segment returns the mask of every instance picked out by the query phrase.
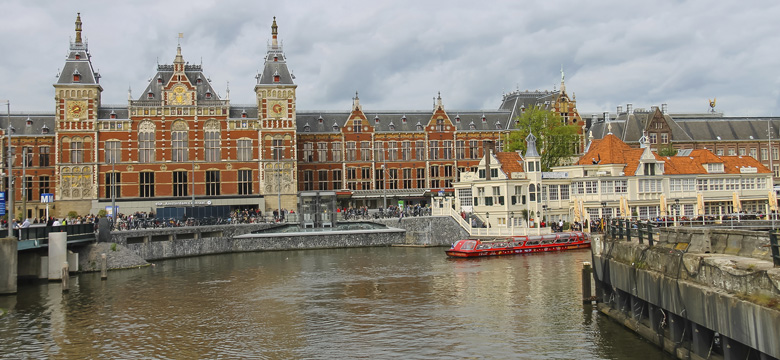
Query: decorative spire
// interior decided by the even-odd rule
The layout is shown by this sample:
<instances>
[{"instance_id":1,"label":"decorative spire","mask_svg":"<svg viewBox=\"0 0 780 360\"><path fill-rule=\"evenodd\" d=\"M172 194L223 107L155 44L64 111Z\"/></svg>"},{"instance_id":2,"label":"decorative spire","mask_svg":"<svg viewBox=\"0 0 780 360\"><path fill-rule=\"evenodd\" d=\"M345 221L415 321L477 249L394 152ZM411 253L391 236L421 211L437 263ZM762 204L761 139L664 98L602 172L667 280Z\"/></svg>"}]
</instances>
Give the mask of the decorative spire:
<instances>
[{"instance_id":1,"label":"decorative spire","mask_svg":"<svg viewBox=\"0 0 780 360\"><path fill-rule=\"evenodd\" d=\"M608 134L612 134L612 122L609 122L608 125Z\"/></svg>"},{"instance_id":2,"label":"decorative spire","mask_svg":"<svg viewBox=\"0 0 780 360\"><path fill-rule=\"evenodd\" d=\"M273 20L272 27L272 44L274 47L278 46L278 39L277 41L278 33L278 27L276 22L276 18L274 15Z\"/></svg>"},{"instance_id":3,"label":"decorative spire","mask_svg":"<svg viewBox=\"0 0 780 360\"><path fill-rule=\"evenodd\" d=\"M537 138L531 133L529 133L525 140L527 141L527 147L526 151L525 158L534 157L538 157L541 155L539 155L537 150L536 143Z\"/></svg>"},{"instance_id":4,"label":"decorative spire","mask_svg":"<svg viewBox=\"0 0 780 360\"><path fill-rule=\"evenodd\" d=\"M442 100L440 90L436 99L436 105L438 109L442 109L443 105L442 104Z\"/></svg>"},{"instance_id":5,"label":"decorative spire","mask_svg":"<svg viewBox=\"0 0 780 360\"><path fill-rule=\"evenodd\" d=\"M354 98L353 99L353 107L355 111L361 110L361 108L359 102L359 98L358 93L356 90L356 94Z\"/></svg>"},{"instance_id":6,"label":"decorative spire","mask_svg":"<svg viewBox=\"0 0 780 360\"><path fill-rule=\"evenodd\" d=\"M564 71L562 65L561 66L561 80L560 91L561 93L565 93L565 76Z\"/></svg>"},{"instance_id":7,"label":"decorative spire","mask_svg":"<svg viewBox=\"0 0 780 360\"><path fill-rule=\"evenodd\" d=\"M77 13L77 18L75 24L76 38L75 42L80 44L81 42L82 44L82 38L81 34L82 30L82 22L80 18L80 13Z\"/></svg>"}]
</instances>

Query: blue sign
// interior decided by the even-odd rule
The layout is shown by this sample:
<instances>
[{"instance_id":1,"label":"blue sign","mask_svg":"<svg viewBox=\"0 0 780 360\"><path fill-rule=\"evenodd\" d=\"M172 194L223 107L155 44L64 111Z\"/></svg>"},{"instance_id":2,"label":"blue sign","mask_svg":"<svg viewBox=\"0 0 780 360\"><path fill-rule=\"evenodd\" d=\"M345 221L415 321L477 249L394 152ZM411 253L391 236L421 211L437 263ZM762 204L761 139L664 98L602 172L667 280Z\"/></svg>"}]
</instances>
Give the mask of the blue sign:
<instances>
[{"instance_id":1,"label":"blue sign","mask_svg":"<svg viewBox=\"0 0 780 360\"><path fill-rule=\"evenodd\" d=\"M6 192L0 192L0 215L5 215L6 213L6 197L5 199Z\"/></svg>"},{"instance_id":2,"label":"blue sign","mask_svg":"<svg viewBox=\"0 0 780 360\"><path fill-rule=\"evenodd\" d=\"M44 193L40 195L41 199L41 203L50 203L54 201L54 197L53 194L49 193Z\"/></svg>"}]
</instances>

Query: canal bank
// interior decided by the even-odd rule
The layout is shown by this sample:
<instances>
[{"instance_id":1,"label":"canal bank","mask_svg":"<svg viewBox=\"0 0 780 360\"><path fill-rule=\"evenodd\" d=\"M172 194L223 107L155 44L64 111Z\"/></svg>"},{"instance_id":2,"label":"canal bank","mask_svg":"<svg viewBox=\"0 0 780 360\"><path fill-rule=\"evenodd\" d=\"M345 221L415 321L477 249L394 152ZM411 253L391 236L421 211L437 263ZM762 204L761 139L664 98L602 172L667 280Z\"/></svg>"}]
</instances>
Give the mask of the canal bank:
<instances>
[{"instance_id":1,"label":"canal bank","mask_svg":"<svg viewBox=\"0 0 780 360\"><path fill-rule=\"evenodd\" d=\"M711 359L776 359L780 357L780 313L777 300L780 295L780 269L774 267L769 254L769 239L767 233L703 228L656 229L659 241L652 246L639 243L635 237L633 241L595 237L592 244L593 266L600 311L618 321L678 358Z\"/></svg>"},{"instance_id":2,"label":"canal bank","mask_svg":"<svg viewBox=\"0 0 780 360\"><path fill-rule=\"evenodd\" d=\"M310 229L290 230L288 224L244 224L117 231L111 232L111 246L101 243L89 245L78 250L81 271L99 271L99 264L96 260L101 253L106 253L109 260L109 269L129 268L147 265L149 261L217 254L245 252L294 250L307 249L323 249L404 245L409 246L448 246L458 239L468 237L468 233L455 221L449 216L429 216L398 219L380 219L373 221L387 228L367 230L355 229L344 230L324 229L315 232ZM356 228L360 222L345 223L347 228ZM283 232L272 232L276 229Z\"/></svg>"}]
</instances>

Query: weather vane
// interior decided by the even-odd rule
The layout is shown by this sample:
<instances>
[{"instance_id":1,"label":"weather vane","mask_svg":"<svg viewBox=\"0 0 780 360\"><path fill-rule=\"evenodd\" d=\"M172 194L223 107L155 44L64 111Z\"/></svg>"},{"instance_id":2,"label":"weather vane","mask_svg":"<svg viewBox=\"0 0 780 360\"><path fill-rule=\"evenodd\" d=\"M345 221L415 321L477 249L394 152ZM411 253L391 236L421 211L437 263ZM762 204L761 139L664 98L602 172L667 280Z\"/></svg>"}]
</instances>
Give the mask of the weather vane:
<instances>
[{"instance_id":1,"label":"weather vane","mask_svg":"<svg viewBox=\"0 0 780 360\"><path fill-rule=\"evenodd\" d=\"M711 100L708 99L710 108L711 108L710 111L714 113L715 111L716 102L716 98L714 98Z\"/></svg>"}]
</instances>

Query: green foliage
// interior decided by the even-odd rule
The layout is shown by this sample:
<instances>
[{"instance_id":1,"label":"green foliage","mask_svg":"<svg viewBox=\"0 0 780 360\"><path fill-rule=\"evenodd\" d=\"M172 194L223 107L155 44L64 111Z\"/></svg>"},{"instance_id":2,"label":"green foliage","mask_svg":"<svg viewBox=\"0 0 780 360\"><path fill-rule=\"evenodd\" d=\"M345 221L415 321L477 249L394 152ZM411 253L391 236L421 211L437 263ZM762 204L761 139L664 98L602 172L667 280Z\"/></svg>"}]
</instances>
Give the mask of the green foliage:
<instances>
[{"instance_id":1,"label":"green foliage","mask_svg":"<svg viewBox=\"0 0 780 360\"><path fill-rule=\"evenodd\" d=\"M520 150L524 156L527 145L525 139L531 131L537 139L537 150L541 156L542 171L548 171L553 167L567 164L567 160L576 154L578 141L578 125L565 125L563 118L558 113L536 107L527 110L517 118L517 130L510 133L508 143L506 147L507 151Z\"/></svg>"},{"instance_id":2,"label":"green foliage","mask_svg":"<svg viewBox=\"0 0 780 360\"><path fill-rule=\"evenodd\" d=\"M522 219L525 221L526 219L527 221L529 217L529 210L527 209L522 209L521 212Z\"/></svg>"},{"instance_id":3,"label":"green foliage","mask_svg":"<svg viewBox=\"0 0 780 360\"><path fill-rule=\"evenodd\" d=\"M75 218L79 216L77 212L72 210L73 211L68 212L67 216L68 216L69 219L71 219Z\"/></svg>"},{"instance_id":4,"label":"green foliage","mask_svg":"<svg viewBox=\"0 0 780 360\"><path fill-rule=\"evenodd\" d=\"M110 247L110 250L113 251L117 251L117 245L116 243L112 243Z\"/></svg>"},{"instance_id":5,"label":"green foliage","mask_svg":"<svg viewBox=\"0 0 780 360\"><path fill-rule=\"evenodd\" d=\"M669 146L658 148L657 153L660 156L675 156L677 153L677 149L673 148L671 144L667 145Z\"/></svg>"}]
</instances>

